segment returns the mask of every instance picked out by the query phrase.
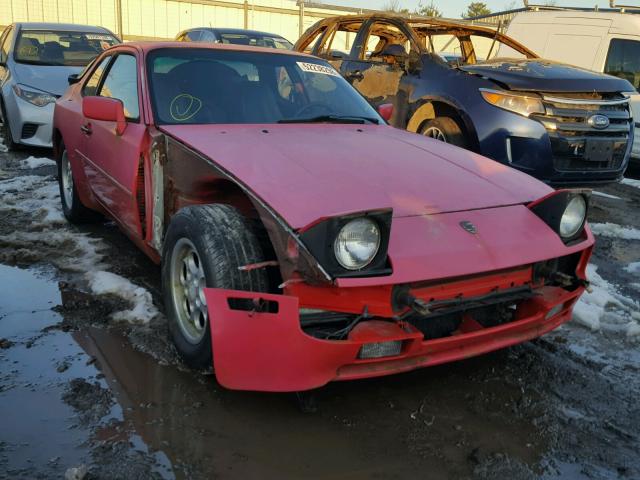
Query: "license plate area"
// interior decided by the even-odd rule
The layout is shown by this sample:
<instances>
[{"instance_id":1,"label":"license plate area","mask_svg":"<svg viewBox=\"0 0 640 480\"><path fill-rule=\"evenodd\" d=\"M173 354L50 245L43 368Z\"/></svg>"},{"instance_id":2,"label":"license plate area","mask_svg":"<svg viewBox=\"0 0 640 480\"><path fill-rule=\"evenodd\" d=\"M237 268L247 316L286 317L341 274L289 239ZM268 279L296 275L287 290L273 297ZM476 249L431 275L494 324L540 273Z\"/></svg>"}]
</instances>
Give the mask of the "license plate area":
<instances>
[{"instance_id":1,"label":"license plate area","mask_svg":"<svg viewBox=\"0 0 640 480\"><path fill-rule=\"evenodd\" d=\"M612 159L614 151L614 141L609 141L586 139L585 146L584 157L586 161L601 162L608 162Z\"/></svg>"}]
</instances>

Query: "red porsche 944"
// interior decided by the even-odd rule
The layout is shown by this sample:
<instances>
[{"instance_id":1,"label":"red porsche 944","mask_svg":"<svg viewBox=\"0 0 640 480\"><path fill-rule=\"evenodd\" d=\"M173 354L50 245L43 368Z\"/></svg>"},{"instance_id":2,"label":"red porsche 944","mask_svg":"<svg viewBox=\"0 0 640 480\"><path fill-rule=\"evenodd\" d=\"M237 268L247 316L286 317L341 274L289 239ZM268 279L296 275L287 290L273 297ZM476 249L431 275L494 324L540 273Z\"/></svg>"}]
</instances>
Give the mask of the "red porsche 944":
<instances>
[{"instance_id":1,"label":"red porsche 944","mask_svg":"<svg viewBox=\"0 0 640 480\"><path fill-rule=\"evenodd\" d=\"M584 273L594 241L586 222L588 195L585 191L554 190L531 177L471 152L388 126L389 106L374 110L327 62L304 54L237 46L172 43L130 43L105 50L56 103L54 138L63 210L69 222L84 222L103 215L114 219L134 243L162 267L163 294L171 335L184 360L195 368L213 365L219 384L236 390L303 391L334 381L385 375L462 359L535 338L569 320L575 303L588 285Z\"/></svg>"}]
</instances>

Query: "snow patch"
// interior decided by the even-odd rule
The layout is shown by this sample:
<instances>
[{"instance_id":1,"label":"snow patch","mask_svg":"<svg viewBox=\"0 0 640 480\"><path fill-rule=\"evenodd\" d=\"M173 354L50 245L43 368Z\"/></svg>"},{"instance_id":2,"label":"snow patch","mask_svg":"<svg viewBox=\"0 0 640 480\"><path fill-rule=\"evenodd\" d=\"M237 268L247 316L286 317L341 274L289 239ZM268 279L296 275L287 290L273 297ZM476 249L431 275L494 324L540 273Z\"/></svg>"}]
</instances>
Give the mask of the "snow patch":
<instances>
[{"instance_id":1,"label":"snow patch","mask_svg":"<svg viewBox=\"0 0 640 480\"><path fill-rule=\"evenodd\" d=\"M593 224L589 224L594 235L631 240L640 240L640 230L631 227L627 227L611 223L597 223Z\"/></svg>"},{"instance_id":2,"label":"snow patch","mask_svg":"<svg viewBox=\"0 0 640 480\"><path fill-rule=\"evenodd\" d=\"M94 271L86 274L91 289L94 294L99 295L111 294L120 297L132 305L131 309L114 313L112 316L114 320L121 320L133 322L147 323L158 315L158 311L153 304L152 297L149 291L132 283L128 279L107 271Z\"/></svg>"},{"instance_id":3,"label":"snow patch","mask_svg":"<svg viewBox=\"0 0 640 480\"><path fill-rule=\"evenodd\" d=\"M65 223L60 204L58 184L50 177L31 175L27 176L20 176L0 181L0 209L4 211L17 211L32 215L32 225L43 226L53 224Z\"/></svg>"},{"instance_id":4,"label":"snow patch","mask_svg":"<svg viewBox=\"0 0 640 480\"><path fill-rule=\"evenodd\" d=\"M115 294L131 304L131 309L115 313L112 318L138 323L146 323L159 313L153 304L150 292L122 277L106 271L109 267L104 258L105 245L102 240L93 238L88 234L77 231L68 224L62 213L58 184L52 176L23 175L0 181L0 221L4 218L12 218L12 214L21 213L27 218L26 224L15 230L0 236L0 261L7 262L26 261L30 263L48 262L63 271L81 273L88 282L90 289L96 294ZM17 221L23 221L21 216L14 215Z\"/></svg>"},{"instance_id":5,"label":"snow patch","mask_svg":"<svg viewBox=\"0 0 640 480\"><path fill-rule=\"evenodd\" d=\"M624 268L625 271L632 274L640 274L640 262L634 262L629 264L625 267Z\"/></svg>"},{"instance_id":6,"label":"snow patch","mask_svg":"<svg viewBox=\"0 0 640 480\"><path fill-rule=\"evenodd\" d=\"M27 158L20 161L20 169L34 169L39 168L45 166L52 166L56 165L56 161L49 158L43 157L35 157L31 156Z\"/></svg>"},{"instance_id":7,"label":"snow patch","mask_svg":"<svg viewBox=\"0 0 640 480\"><path fill-rule=\"evenodd\" d=\"M633 179L627 178L623 178L621 182L623 184L637 188L640 188L640 180Z\"/></svg>"},{"instance_id":8,"label":"snow patch","mask_svg":"<svg viewBox=\"0 0 640 480\"><path fill-rule=\"evenodd\" d=\"M607 194L603 192L595 191L594 191L591 193L595 196L597 196L605 198L618 200L622 200L621 198L614 195Z\"/></svg>"},{"instance_id":9,"label":"snow patch","mask_svg":"<svg viewBox=\"0 0 640 480\"><path fill-rule=\"evenodd\" d=\"M589 264L587 268L587 276L593 289L592 293L584 292L574 309L574 321L594 331L598 330L625 334L629 337L640 336L640 315L639 311L640 305L635 301L619 293L616 287L608 282L597 273L597 266Z\"/></svg>"}]
</instances>

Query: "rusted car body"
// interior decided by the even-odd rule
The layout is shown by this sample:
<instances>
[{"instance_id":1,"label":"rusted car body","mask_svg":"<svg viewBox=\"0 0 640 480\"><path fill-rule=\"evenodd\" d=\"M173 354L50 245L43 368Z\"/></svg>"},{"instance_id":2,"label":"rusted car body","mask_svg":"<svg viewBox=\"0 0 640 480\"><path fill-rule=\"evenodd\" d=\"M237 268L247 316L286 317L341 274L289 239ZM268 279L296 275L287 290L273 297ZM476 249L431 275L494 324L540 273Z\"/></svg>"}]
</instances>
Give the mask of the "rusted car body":
<instances>
[{"instance_id":1,"label":"rusted car body","mask_svg":"<svg viewBox=\"0 0 640 480\"><path fill-rule=\"evenodd\" d=\"M394 114L390 121L393 126L435 138L477 152L527 173L554 186L587 186L619 180L627 167L633 139L633 122L627 93L635 91L629 81L542 59L525 46L495 30L466 23L429 18L404 18L396 15L370 14L327 18L312 26L295 44L294 49L327 59L374 107L388 102L394 105ZM498 50L503 57L497 59Z\"/></svg>"},{"instance_id":2,"label":"rusted car body","mask_svg":"<svg viewBox=\"0 0 640 480\"><path fill-rule=\"evenodd\" d=\"M331 381L380 376L465 358L534 338L569 320L573 307L587 285L585 270L594 240L586 222L587 192L553 190L533 178L471 152L391 127L324 61L293 52L214 45L130 43L105 52L56 104L54 140L59 167L63 211L71 221L85 221L96 211L114 219L131 240L153 260L162 264L164 299L173 340L186 361L197 368L213 364L218 381L227 388L270 391L300 391L319 387ZM567 211L573 216L571 231L566 230Z\"/></svg>"}]
</instances>

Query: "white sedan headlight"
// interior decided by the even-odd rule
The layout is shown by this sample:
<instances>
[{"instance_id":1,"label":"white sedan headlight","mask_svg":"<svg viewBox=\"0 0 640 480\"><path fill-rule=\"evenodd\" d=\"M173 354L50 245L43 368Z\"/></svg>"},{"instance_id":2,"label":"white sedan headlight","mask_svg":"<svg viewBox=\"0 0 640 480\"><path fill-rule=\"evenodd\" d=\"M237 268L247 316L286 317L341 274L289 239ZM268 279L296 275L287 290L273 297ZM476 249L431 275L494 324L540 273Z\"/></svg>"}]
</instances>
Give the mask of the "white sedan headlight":
<instances>
[{"instance_id":1,"label":"white sedan headlight","mask_svg":"<svg viewBox=\"0 0 640 480\"><path fill-rule=\"evenodd\" d=\"M376 222L368 218L358 218L350 221L341 228L336 237L334 243L334 253L337 261L344 268L350 270L358 270L363 268L370 264L376 256L380 247L381 241L381 235L380 230Z\"/></svg>"},{"instance_id":2,"label":"white sedan headlight","mask_svg":"<svg viewBox=\"0 0 640 480\"><path fill-rule=\"evenodd\" d=\"M559 232L560 236L564 239L570 239L578 233L584 224L587 212L587 205L583 195L574 195L569 201L561 218Z\"/></svg>"},{"instance_id":3,"label":"white sedan headlight","mask_svg":"<svg viewBox=\"0 0 640 480\"><path fill-rule=\"evenodd\" d=\"M42 92L33 91L26 88L18 85L14 85L13 88L14 91L18 97L34 105L39 107L43 107L51 103L55 103L56 97L48 93Z\"/></svg>"},{"instance_id":4,"label":"white sedan headlight","mask_svg":"<svg viewBox=\"0 0 640 480\"><path fill-rule=\"evenodd\" d=\"M532 114L536 113L541 114L545 114L545 109L540 97L519 95L498 90L480 89L480 93L487 102L495 106L527 117Z\"/></svg>"}]
</instances>

